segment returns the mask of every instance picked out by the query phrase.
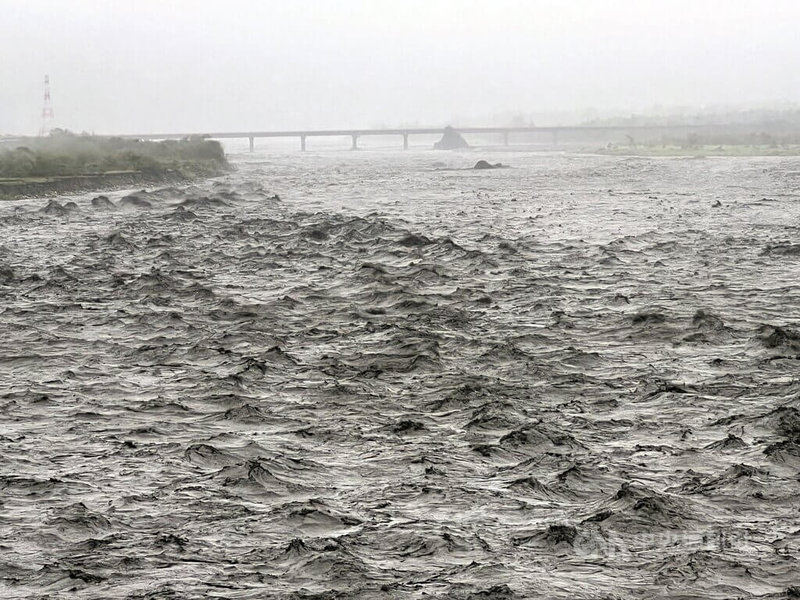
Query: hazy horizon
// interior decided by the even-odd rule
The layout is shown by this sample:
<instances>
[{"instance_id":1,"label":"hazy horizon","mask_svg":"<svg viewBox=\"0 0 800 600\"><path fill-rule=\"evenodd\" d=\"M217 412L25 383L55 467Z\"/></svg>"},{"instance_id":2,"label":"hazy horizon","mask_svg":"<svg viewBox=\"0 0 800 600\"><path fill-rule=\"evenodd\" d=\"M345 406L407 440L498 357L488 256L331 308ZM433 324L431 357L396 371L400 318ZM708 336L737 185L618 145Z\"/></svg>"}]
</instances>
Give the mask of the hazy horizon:
<instances>
[{"instance_id":1,"label":"hazy horizon","mask_svg":"<svg viewBox=\"0 0 800 600\"><path fill-rule=\"evenodd\" d=\"M5 0L0 25L0 133L31 134L40 128L44 74L50 75L55 127L99 133L393 126L412 123L428 125L485 120L497 115L571 114L581 111L638 111L655 106L758 105L795 102L800 96L800 74L794 62L799 3L780 0L759 3L724 1L528 1L385 1L229 2L222 8L216 3L175 0L128 3L87 0Z\"/></svg>"}]
</instances>

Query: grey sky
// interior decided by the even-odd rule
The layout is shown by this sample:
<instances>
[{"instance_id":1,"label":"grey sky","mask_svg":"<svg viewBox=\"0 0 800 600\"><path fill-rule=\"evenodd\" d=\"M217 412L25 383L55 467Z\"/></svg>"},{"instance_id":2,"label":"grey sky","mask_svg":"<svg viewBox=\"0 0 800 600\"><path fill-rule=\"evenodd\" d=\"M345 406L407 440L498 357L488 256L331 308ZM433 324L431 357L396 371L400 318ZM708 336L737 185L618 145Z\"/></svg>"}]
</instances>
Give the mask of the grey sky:
<instances>
[{"instance_id":1,"label":"grey sky","mask_svg":"<svg viewBox=\"0 0 800 600\"><path fill-rule=\"evenodd\" d=\"M455 119L474 120L505 111L532 112L590 107L638 110L654 105L740 104L800 99L799 2L795 0L556 0L227 0L0 0L0 133L34 133L39 129L43 75L50 74L56 126L99 133L232 130L446 123Z\"/></svg>"}]
</instances>

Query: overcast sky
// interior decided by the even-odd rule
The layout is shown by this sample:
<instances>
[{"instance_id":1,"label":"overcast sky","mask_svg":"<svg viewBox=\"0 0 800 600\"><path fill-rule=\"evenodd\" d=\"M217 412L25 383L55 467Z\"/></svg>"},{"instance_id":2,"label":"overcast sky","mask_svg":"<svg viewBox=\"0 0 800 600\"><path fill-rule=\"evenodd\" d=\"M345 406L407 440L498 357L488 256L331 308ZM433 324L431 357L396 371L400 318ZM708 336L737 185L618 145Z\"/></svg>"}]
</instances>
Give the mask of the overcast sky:
<instances>
[{"instance_id":1,"label":"overcast sky","mask_svg":"<svg viewBox=\"0 0 800 600\"><path fill-rule=\"evenodd\" d=\"M0 133L35 133L40 127L44 76L49 73L56 127L100 133L189 132L419 124L439 126L456 119L477 121L508 110L523 113L591 107L639 110L655 105L692 105L762 103L800 100L800 0L779 0L213 0L0 0Z\"/></svg>"}]
</instances>

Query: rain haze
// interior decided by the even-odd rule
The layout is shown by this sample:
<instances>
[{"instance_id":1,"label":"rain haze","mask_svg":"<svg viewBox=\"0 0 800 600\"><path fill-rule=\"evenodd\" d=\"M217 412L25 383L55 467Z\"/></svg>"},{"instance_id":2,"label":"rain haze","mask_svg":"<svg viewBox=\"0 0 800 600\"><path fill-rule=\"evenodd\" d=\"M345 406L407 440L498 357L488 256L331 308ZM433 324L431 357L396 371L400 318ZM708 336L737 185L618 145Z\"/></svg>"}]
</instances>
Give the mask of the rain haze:
<instances>
[{"instance_id":1,"label":"rain haze","mask_svg":"<svg viewBox=\"0 0 800 600\"><path fill-rule=\"evenodd\" d=\"M0 600L675 600L797 600L800 596L800 150L800 0L384 1L0 0Z\"/></svg>"},{"instance_id":2,"label":"rain haze","mask_svg":"<svg viewBox=\"0 0 800 600\"><path fill-rule=\"evenodd\" d=\"M562 1L380 0L217 2L197 1L3 0L0 27L0 133L35 133L39 126L43 75L50 74L56 127L98 133L124 133L392 126L414 124L437 126L452 122L480 125L500 114L547 115L587 109L633 111L659 106L793 102L800 94L796 24L800 21L800 4L793 1Z\"/></svg>"}]
</instances>

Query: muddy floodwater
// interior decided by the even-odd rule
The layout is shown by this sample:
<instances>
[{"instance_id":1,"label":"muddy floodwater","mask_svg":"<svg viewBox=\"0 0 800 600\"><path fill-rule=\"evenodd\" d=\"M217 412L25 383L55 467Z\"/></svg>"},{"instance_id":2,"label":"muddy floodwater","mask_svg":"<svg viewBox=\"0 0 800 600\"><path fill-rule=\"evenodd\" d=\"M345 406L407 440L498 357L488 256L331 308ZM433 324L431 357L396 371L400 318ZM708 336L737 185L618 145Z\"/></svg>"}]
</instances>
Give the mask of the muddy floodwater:
<instances>
[{"instance_id":1,"label":"muddy floodwater","mask_svg":"<svg viewBox=\"0 0 800 600\"><path fill-rule=\"evenodd\" d=\"M236 173L190 187L0 203L0 597L7 599L457 599L797 598L800 589L800 158L647 158L535 153L439 153L415 151L236 153ZM507 169L471 170L480 157L510 165Z\"/></svg>"}]
</instances>

